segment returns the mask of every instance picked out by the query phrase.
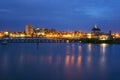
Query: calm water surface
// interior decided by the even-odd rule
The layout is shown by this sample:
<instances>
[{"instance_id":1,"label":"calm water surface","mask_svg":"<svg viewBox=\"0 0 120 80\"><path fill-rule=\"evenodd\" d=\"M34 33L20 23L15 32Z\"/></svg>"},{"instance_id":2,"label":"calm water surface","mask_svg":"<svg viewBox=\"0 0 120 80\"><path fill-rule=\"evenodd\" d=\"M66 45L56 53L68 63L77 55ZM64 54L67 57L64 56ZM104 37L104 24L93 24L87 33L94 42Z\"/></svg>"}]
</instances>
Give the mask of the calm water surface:
<instances>
[{"instance_id":1,"label":"calm water surface","mask_svg":"<svg viewBox=\"0 0 120 80\"><path fill-rule=\"evenodd\" d=\"M22 43L15 43L17 44L0 45L0 80L120 80L120 45L112 44L89 44L71 43L68 44L64 43L38 43L40 44L32 43L28 43L24 44Z\"/></svg>"}]
</instances>

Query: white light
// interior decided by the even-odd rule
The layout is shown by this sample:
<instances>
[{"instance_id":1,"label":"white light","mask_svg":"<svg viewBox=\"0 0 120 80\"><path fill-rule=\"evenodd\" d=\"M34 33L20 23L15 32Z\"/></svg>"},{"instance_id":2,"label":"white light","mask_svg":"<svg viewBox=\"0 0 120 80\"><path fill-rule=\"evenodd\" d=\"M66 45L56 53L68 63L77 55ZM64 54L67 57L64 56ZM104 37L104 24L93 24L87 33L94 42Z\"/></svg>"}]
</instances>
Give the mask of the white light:
<instances>
[{"instance_id":1,"label":"white light","mask_svg":"<svg viewBox=\"0 0 120 80\"><path fill-rule=\"evenodd\" d=\"M4 32L5 35L8 35L8 32Z\"/></svg>"}]
</instances>

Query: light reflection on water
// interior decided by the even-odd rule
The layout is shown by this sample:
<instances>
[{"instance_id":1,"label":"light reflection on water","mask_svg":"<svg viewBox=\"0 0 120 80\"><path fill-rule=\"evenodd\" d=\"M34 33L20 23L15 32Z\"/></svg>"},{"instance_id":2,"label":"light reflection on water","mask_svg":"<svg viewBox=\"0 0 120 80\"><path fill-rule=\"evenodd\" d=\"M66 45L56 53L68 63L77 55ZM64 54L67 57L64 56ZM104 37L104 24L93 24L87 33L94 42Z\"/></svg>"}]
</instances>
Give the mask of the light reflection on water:
<instances>
[{"instance_id":1,"label":"light reflection on water","mask_svg":"<svg viewBox=\"0 0 120 80\"><path fill-rule=\"evenodd\" d=\"M100 48L102 53L105 54L107 46L109 45L104 43L102 44L100 44Z\"/></svg>"},{"instance_id":2,"label":"light reflection on water","mask_svg":"<svg viewBox=\"0 0 120 80\"><path fill-rule=\"evenodd\" d=\"M98 44L89 44L69 43L70 44L62 43L43 43L41 44L10 44L6 46L0 46L1 53L0 56L0 74L3 76L0 80L5 79L6 76L12 79L14 78L17 79L22 75L25 75L20 79L24 79L24 77L25 77L29 80L31 80L36 77L40 79L55 80L69 80L82 79L82 80L86 79L90 79L95 80L99 78L103 80L104 79L109 79L108 75L114 78L113 74L117 74L116 75L120 72L118 68L116 67L120 67L120 65L118 65L120 62L117 60L120 60L119 50L119 45ZM114 72L112 68L116 68L114 70L119 71L116 73ZM45 75L49 78L47 78L42 75ZM16 75L17 77L13 76ZM32 77L32 78L30 77L31 75ZM109 62L112 61L114 62ZM116 50L116 54L115 52ZM12 71L12 75L11 73Z\"/></svg>"},{"instance_id":3,"label":"light reflection on water","mask_svg":"<svg viewBox=\"0 0 120 80\"><path fill-rule=\"evenodd\" d=\"M87 44L87 48L88 52L87 57L87 66L90 67L91 63L92 56L91 55L92 48L92 44Z\"/></svg>"},{"instance_id":4,"label":"light reflection on water","mask_svg":"<svg viewBox=\"0 0 120 80\"><path fill-rule=\"evenodd\" d=\"M105 64L106 60L106 53L108 44L100 44L100 49L101 53L100 64L102 68L100 68L104 70L106 63Z\"/></svg>"}]
</instances>

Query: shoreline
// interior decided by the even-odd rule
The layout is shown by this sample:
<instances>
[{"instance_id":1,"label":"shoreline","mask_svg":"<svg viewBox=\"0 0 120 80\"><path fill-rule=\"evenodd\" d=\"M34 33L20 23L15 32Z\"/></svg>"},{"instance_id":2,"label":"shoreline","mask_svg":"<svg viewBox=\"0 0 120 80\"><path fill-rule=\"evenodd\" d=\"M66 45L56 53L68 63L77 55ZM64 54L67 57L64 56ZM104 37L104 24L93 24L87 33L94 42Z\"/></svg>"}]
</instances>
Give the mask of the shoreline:
<instances>
[{"instance_id":1,"label":"shoreline","mask_svg":"<svg viewBox=\"0 0 120 80\"><path fill-rule=\"evenodd\" d=\"M84 38L76 39L69 39L65 38L63 39L59 38L61 39L54 38L56 39L50 38L1 38L0 41L0 43L86 43L99 44L105 43L110 44L120 44L120 39L105 40L91 39L82 39Z\"/></svg>"}]
</instances>

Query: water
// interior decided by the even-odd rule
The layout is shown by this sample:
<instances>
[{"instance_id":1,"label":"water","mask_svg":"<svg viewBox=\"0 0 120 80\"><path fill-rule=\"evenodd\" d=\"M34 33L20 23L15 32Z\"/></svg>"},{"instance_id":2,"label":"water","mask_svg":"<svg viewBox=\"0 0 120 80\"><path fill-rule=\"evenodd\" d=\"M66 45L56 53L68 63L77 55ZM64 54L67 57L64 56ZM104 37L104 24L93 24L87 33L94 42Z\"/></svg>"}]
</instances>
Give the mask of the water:
<instances>
[{"instance_id":1,"label":"water","mask_svg":"<svg viewBox=\"0 0 120 80\"><path fill-rule=\"evenodd\" d=\"M72 43L66 44L68 43L41 43L37 44L33 43L24 43L26 44L20 43L11 44L13 43L6 45L0 45L0 80L120 80L120 75L119 77L120 71L120 45L110 44L88 44Z\"/></svg>"}]
</instances>

